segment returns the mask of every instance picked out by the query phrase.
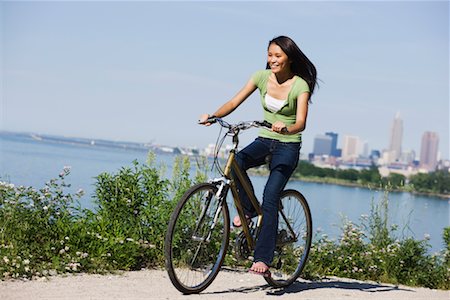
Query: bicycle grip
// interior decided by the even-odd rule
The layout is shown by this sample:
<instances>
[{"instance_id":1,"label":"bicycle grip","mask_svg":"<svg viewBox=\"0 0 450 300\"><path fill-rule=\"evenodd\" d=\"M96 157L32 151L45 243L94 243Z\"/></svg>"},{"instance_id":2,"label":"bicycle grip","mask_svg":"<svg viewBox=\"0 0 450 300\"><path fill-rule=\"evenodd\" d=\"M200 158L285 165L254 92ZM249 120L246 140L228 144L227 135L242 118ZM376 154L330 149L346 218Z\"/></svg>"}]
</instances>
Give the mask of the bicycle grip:
<instances>
[{"instance_id":1,"label":"bicycle grip","mask_svg":"<svg viewBox=\"0 0 450 300\"><path fill-rule=\"evenodd\" d=\"M217 122L217 117L213 116L210 117L204 121L202 123L199 119L198 124L205 124L209 123L212 124L216 122Z\"/></svg>"},{"instance_id":2,"label":"bicycle grip","mask_svg":"<svg viewBox=\"0 0 450 300\"><path fill-rule=\"evenodd\" d=\"M265 120L261 122L258 123L262 126L265 127L266 127L270 129L272 128L272 124L269 122Z\"/></svg>"}]
</instances>

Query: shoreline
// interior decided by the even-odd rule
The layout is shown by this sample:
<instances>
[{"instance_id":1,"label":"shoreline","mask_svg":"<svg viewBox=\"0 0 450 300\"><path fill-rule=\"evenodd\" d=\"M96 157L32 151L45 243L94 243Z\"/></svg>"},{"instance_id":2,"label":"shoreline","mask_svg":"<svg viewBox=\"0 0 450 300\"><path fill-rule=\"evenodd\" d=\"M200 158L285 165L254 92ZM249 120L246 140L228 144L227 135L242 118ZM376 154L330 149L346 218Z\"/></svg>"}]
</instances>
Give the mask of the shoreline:
<instances>
[{"instance_id":1,"label":"shoreline","mask_svg":"<svg viewBox=\"0 0 450 300\"><path fill-rule=\"evenodd\" d=\"M354 187L366 189L371 190L385 191L385 188L381 187L371 186L371 183L365 185L358 183L341 181L340 179L325 177L320 179L313 177L301 177L291 176L290 180L315 183L335 185L349 187ZM450 200L450 194L441 194L426 192L421 192L399 189L390 189L389 193L393 192L398 193L408 193L412 195L418 195L438 198L444 200ZM263 177L268 175L268 171L255 170L249 171L249 175Z\"/></svg>"},{"instance_id":2,"label":"shoreline","mask_svg":"<svg viewBox=\"0 0 450 300\"><path fill-rule=\"evenodd\" d=\"M342 186L363 188L370 190L376 190L381 191L385 190L384 188L380 187L374 187L360 184L356 183L344 182L336 182L324 180L317 180L313 178L301 177L302 178L294 177L293 176L292 180L325 184L330 184ZM433 197L438 198L444 200L450 200L450 194L439 194L423 192L412 191L399 189L393 189L388 192L403 193L408 193L414 195L421 195L429 197Z\"/></svg>"}]
</instances>

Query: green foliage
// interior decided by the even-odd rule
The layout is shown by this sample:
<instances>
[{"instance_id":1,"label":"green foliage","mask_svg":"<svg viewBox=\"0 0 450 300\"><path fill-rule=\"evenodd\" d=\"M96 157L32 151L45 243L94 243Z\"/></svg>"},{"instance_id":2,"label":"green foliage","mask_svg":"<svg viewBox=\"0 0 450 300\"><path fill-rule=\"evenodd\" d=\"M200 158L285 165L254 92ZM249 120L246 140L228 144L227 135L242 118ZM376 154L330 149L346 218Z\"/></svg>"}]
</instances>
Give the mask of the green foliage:
<instances>
[{"instance_id":1,"label":"green foliage","mask_svg":"<svg viewBox=\"0 0 450 300\"><path fill-rule=\"evenodd\" d=\"M95 193L95 199L98 206L95 215L90 213L91 217L89 224L91 235L102 236L96 240L102 243L101 247L107 254L106 260L113 268L126 269L136 269L142 266L150 265L163 260L162 242L154 237L164 235L166 226L173 204L167 200L169 183L167 179L161 179L157 168L146 165L141 165L134 160L132 167L123 167L115 174L102 173L97 178Z\"/></svg>"},{"instance_id":2,"label":"green foliage","mask_svg":"<svg viewBox=\"0 0 450 300\"><path fill-rule=\"evenodd\" d=\"M54 274L78 269L78 263L84 259L83 255L75 251L71 246L70 235L76 229L72 225L78 222L76 215L79 209L74 206L78 198L82 196L83 191L79 191L73 195L65 191L71 186L65 183L65 178L70 172L70 168L66 167L58 177L47 182L44 187L38 190L31 187L18 186L0 181L0 278L10 278L29 277L33 275L39 275Z\"/></svg>"},{"instance_id":3,"label":"green foliage","mask_svg":"<svg viewBox=\"0 0 450 300\"><path fill-rule=\"evenodd\" d=\"M173 209L180 195L194 182L189 176L190 163L188 158L176 158L172 182L163 178L160 172L163 168L154 166L154 155L150 153L147 164L140 164L135 160L130 167L123 167L115 173L102 173L96 177L94 201L96 205L95 210L80 209L76 204L84 191L72 195L66 191L69 185L65 183L65 178L70 172L70 168L65 168L58 178L50 180L42 189L36 190L30 187L17 187L10 183L0 182L0 279L51 275L67 272L94 272L99 273L116 270L135 270L144 267L162 265L164 261L163 247L166 228ZM202 179L202 175L198 172L194 180Z\"/></svg>"},{"instance_id":4,"label":"green foliage","mask_svg":"<svg viewBox=\"0 0 450 300\"><path fill-rule=\"evenodd\" d=\"M406 177L403 175L394 173L390 173L387 177L381 179L382 185L385 187L389 186L391 188L395 189L399 189L405 186L406 181Z\"/></svg>"},{"instance_id":5,"label":"green foliage","mask_svg":"<svg viewBox=\"0 0 450 300\"><path fill-rule=\"evenodd\" d=\"M450 194L450 175L448 171L441 170L427 174L420 173L411 177L410 181L411 186L413 186L415 191L427 193L431 193Z\"/></svg>"},{"instance_id":6,"label":"green foliage","mask_svg":"<svg viewBox=\"0 0 450 300\"><path fill-rule=\"evenodd\" d=\"M360 171L359 175L359 179L362 184L375 183L377 183L381 181L381 176L379 172L377 167L374 165L373 165L368 169L364 169Z\"/></svg>"},{"instance_id":7,"label":"green foliage","mask_svg":"<svg viewBox=\"0 0 450 300\"><path fill-rule=\"evenodd\" d=\"M0 279L17 278L27 278L70 272L91 272L100 273L118 270L134 270L151 266L162 266L164 262L163 245L167 225L174 206L184 192L195 183L205 181L205 161L197 161L197 170L193 179L189 157L176 157L171 180L164 179L161 172L164 168L154 165L154 155L150 154L147 164L133 162L131 166L121 168L115 173L101 173L96 178L94 199L96 206L94 210L81 209L77 203L84 191L72 194L67 191L70 186L64 182L71 169L65 168L58 178L51 180L38 190L31 187L16 186L0 181ZM446 289L450 289L450 227L445 228L443 235L445 250L433 255L427 254L428 240L417 241L410 238L399 240L395 237L396 226L389 226L387 206L388 192L392 187L388 185L385 196L380 204L372 205L370 216L362 217L360 226L346 220L342 226L342 236L337 240L331 240L324 234L315 237L303 276L313 278L329 275ZM224 263L230 266L249 265L248 261L237 261L230 246ZM378 178L375 168L361 174L360 181ZM334 169L323 170L325 176L338 176ZM231 238L232 244L237 234L233 230ZM314 171L310 165L305 165L305 170ZM445 178L446 174L436 175Z\"/></svg>"},{"instance_id":8,"label":"green foliage","mask_svg":"<svg viewBox=\"0 0 450 300\"><path fill-rule=\"evenodd\" d=\"M387 192L382 201L376 205L373 205L370 216L362 216L361 225L357 225L349 221L344 222L341 238L336 241L331 240L324 234L315 238L311 249L309 261L304 271L304 277L313 278L330 275L342 277L347 277L362 280L369 280L416 286L423 286L431 288L450 289L450 269L449 259L450 243L446 243L446 248L439 253L431 255L427 254L429 246L427 240L415 240L411 238L401 240L395 239L396 226L389 226L388 222L387 197ZM443 235L445 242L449 241L450 227L446 227Z\"/></svg>"},{"instance_id":9,"label":"green foliage","mask_svg":"<svg viewBox=\"0 0 450 300\"><path fill-rule=\"evenodd\" d=\"M358 176L359 172L357 170L353 169L346 169L342 170L338 170L336 176L337 178L345 180L352 182L356 182L358 180Z\"/></svg>"}]
</instances>

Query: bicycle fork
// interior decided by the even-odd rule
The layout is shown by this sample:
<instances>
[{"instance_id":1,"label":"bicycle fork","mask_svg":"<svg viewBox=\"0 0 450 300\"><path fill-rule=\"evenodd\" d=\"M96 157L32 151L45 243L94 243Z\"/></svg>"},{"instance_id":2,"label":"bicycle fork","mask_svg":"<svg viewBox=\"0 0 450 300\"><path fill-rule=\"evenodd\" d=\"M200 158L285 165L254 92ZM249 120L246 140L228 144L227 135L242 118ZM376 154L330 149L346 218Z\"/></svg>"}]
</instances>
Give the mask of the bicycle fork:
<instances>
[{"instance_id":1,"label":"bicycle fork","mask_svg":"<svg viewBox=\"0 0 450 300\"><path fill-rule=\"evenodd\" d=\"M198 235L198 231L203 223L205 217L210 205L213 194L209 190L207 195L206 200L199 218L192 236L192 240L200 242L204 242L209 243L211 238L212 233L216 225L221 212L222 207L225 196L228 188L229 180L224 178L218 178L220 179L215 179L210 182L216 184L220 182L220 186L215 194L215 196L218 200L217 206L215 211L213 220L207 233L206 237L204 236Z\"/></svg>"},{"instance_id":2,"label":"bicycle fork","mask_svg":"<svg viewBox=\"0 0 450 300\"><path fill-rule=\"evenodd\" d=\"M201 248L204 243L208 244L209 243L214 229L218 221L222 208L223 203L227 190L227 186L229 183L226 179L219 179L215 181L222 181L215 195L218 201L217 206L214 213L214 217L212 222L207 232L206 236L202 234L198 235L198 231L201 230L206 215L208 210L211 203L212 198L214 194L208 191L207 197L201 213L196 225L195 229L191 237L193 241L199 242L196 250L191 260L190 266L193 266L197 258Z\"/></svg>"}]
</instances>

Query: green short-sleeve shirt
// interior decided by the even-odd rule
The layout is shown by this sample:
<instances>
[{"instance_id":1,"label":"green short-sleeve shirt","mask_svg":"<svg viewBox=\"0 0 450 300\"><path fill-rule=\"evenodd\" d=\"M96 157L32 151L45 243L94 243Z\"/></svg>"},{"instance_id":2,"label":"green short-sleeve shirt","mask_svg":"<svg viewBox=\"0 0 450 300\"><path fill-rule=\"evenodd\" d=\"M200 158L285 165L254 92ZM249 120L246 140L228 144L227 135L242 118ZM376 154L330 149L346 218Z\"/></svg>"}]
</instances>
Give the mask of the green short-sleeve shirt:
<instances>
[{"instance_id":1,"label":"green short-sleeve shirt","mask_svg":"<svg viewBox=\"0 0 450 300\"><path fill-rule=\"evenodd\" d=\"M286 104L277 112L272 112L267 109L265 102L265 96L267 92L267 84L269 77L272 72L271 70L262 70L254 73L251 78L254 83L258 88L260 92L261 100L264 112L264 120L273 123L277 121L283 121L288 127L296 122L297 102L298 96L305 92L310 92L309 86L305 80L298 76L295 76L295 80L288 95ZM301 133L290 135L281 134L264 129L261 129L258 136L267 138L274 139L284 142L301 142Z\"/></svg>"}]
</instances>

